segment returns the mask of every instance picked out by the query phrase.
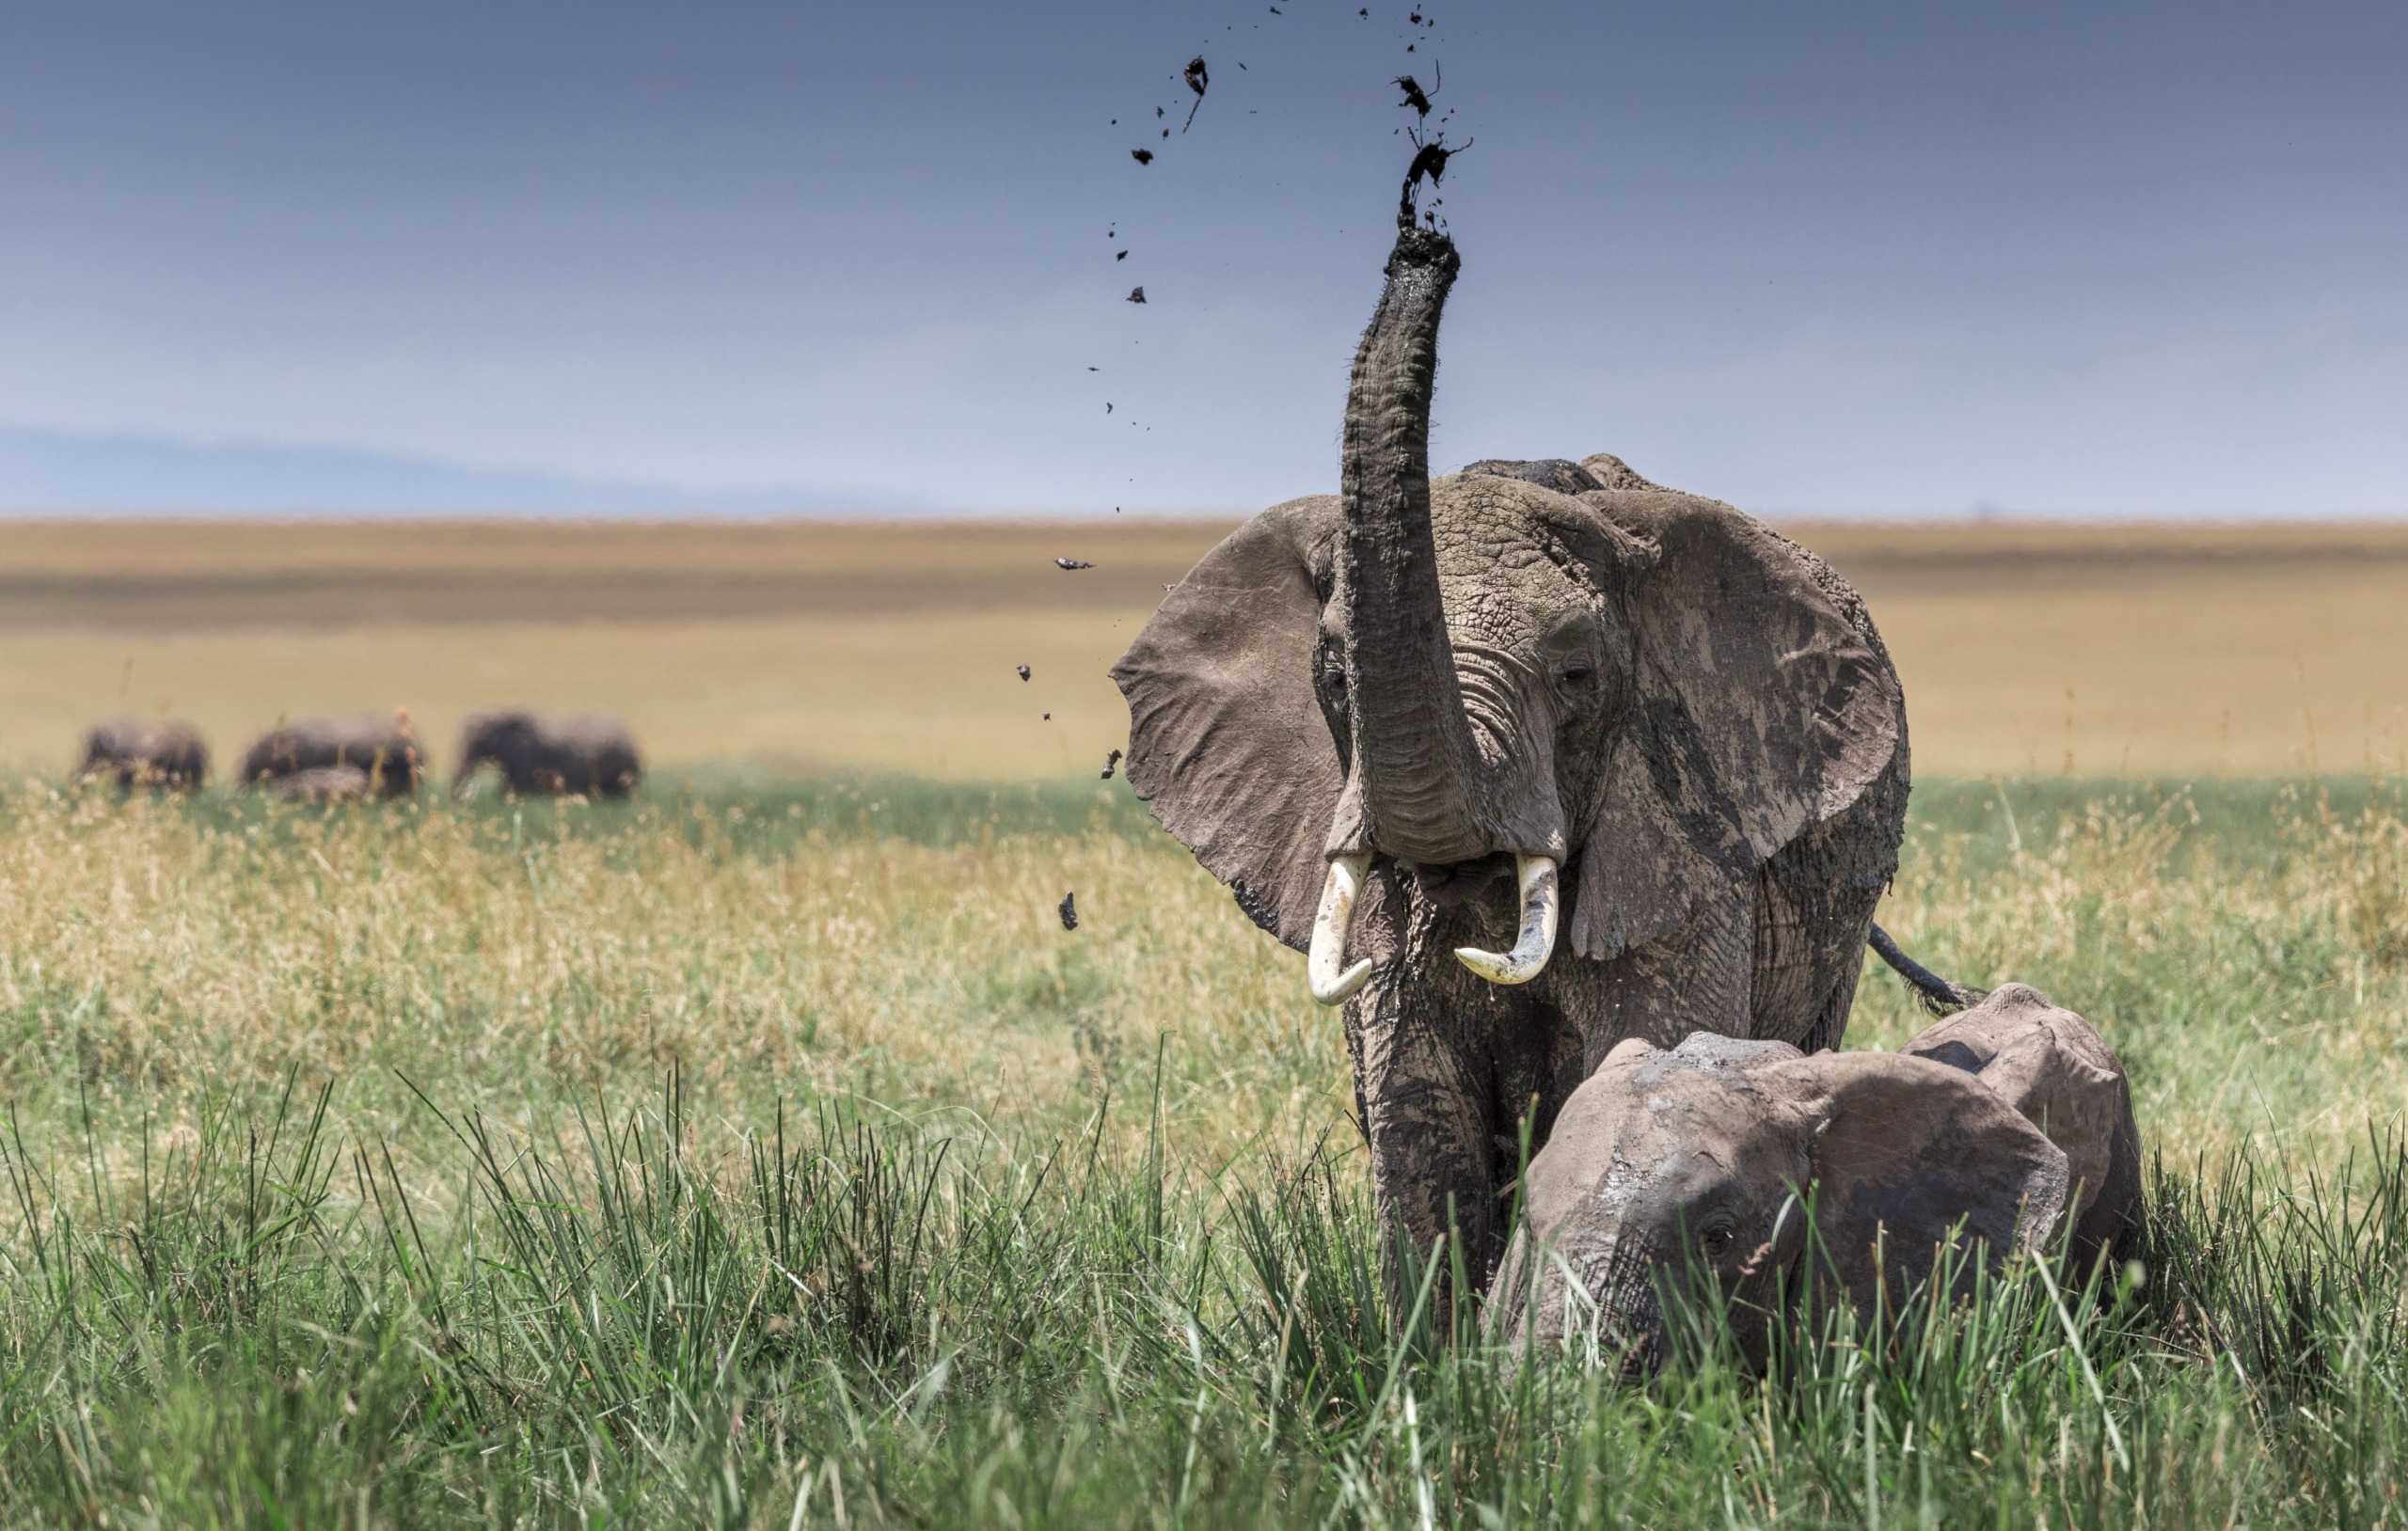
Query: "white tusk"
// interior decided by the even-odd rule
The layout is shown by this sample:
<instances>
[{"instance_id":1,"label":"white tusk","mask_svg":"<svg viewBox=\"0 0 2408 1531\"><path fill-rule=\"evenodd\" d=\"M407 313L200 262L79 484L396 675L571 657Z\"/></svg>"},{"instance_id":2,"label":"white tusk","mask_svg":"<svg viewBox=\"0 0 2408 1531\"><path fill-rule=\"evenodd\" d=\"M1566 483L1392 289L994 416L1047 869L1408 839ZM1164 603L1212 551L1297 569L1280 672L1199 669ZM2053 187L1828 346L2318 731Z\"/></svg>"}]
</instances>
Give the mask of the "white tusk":
<instances>
[{"instance_id":1,"label":"white tusk","mask_svg":"<svg viewBox=\"0 0 2408 1531\"><path fill-rule=\"evenodd\" d=\"M1454 954L1465 966L1482 977L1499 985L1519 985L1534 979L1545 969L1556 939L1558 918L1558 870L1556 860L1544 856L1516 855L1517 880L1522 901L1522 920L1516 944L1510 953L1500 955L1471 947L1458 948Z\"/></svg>"},{"instance_id":2,"label":"white tusk","mask_svg":"<svg viewBox=\"0 0 2408 1531\"><path fill-rule=\"evenodd\" d=\"M1373 966L1366 959L1341 971L1356 899L1371 859L1370 854L1342 855L1332 859L1315 920L1308 958L1308 981L1313 999L1323 1005L1338 1005L1361 988Z\"/></svg>"}]
</instances>

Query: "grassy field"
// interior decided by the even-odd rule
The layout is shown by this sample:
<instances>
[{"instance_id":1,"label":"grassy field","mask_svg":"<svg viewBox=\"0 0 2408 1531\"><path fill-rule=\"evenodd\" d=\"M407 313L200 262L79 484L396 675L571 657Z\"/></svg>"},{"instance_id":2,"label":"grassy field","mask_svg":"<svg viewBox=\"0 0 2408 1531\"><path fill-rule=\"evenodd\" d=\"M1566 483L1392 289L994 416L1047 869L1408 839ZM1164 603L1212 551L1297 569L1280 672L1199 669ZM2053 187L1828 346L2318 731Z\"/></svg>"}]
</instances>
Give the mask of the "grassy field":
<instances>
[{"instance_id":1,"label":"grassy field","mask_svg":"<svg viewBox=\"0 0 2408 1531\"><path fill-rule=\"evenodd\" d=\"M281 716L404 706L447 755L460 718L474 707L515 702L607 707L626 715L658 759L679 764L741 758L971 780L1069 776L1125 740L1125 712L1103 672L1175 578L1227 529L1219 524L994 525L262 524L12 523L0 540L0 761L58 767L94 718L168 709L198 720L226 755ZM1941 775L2209 775L2399 768L2408 741L2408 529L2381 526L2076 529L2010 526L1788 528L1831 559L1868 596L1907 679L1918 766ZM1082 558L1097 567L1066 574L1054 558Z\"/></svg>"},{"instance_id":2,"label":"grassy field","mask_svg":"<svg viewBox=\"0 0 2408 1531\"><path fill-rule=\"evenodd\" d=\"M2099 1286L2026 1265L1923 1333L1801 1334L1760 1382L1718 1361L1712 1315L1698 1318L1695 1364L1624 1387L1570 1356L1518 1369L1383 1310L1339 1027L1305 997L1301 960L1259 934L1099 764L1126 724L1102 669L1219 527L365 525L13 524L0 542L0 1524L163 1526L2379 1525L2408 1525L2408 797L2397 786L2408 691L2408 531L2392 529L1796 528L1866 592L1907 678L1919 778L1904 871L1881 918L1934 968L1974 984L2029 980L2096 1020L2127 1062L2152 1149L2150 1260ZM119 710L194 717L228 754L277 716L402 706L439 742L472 707L521 701L621 711L665 766L626 807L444 801L318 811L228 797L128 801L61 783L80 727ZM1847 1043L1893 1047L1922 1023L1894 978L1868 973Z\"/></svg>"},{"instance_id":3,"label":"grassy field","mask_svg":"<svg viewBox=\"0 0 2408 1531\"><path fill-rule=\"evenodd\" d=\"M627 809L478 804L332 810L119 799L24 781L0 798L0 1519L16 1525L592 1525L2400 1524L2408 1416L2408 1172L2399 1114L2408 1095L2408 803L2370 781L2169 785L1926 781L1888 922L1932 965L1972 982L2023 977L2090 1015L2128 1060L2157 1170L2146 1281L2087 1289L2025 1267L1927 1334L1810 1335L1757 1383L1705 1356L1644 1386L1618 1386L1573 1358L1517 1369L1382 1316L1338 1028L1303 995L1302 961L1257 933L1115 781L974 788L898 778L790 780L721 768L661 781ZM1869 972L1849 1045L1894 1044L1919 1024L1896 981ZM1054 905L1074 889L1081 925L1064 932Z\"/></svg>"}]
</instances>

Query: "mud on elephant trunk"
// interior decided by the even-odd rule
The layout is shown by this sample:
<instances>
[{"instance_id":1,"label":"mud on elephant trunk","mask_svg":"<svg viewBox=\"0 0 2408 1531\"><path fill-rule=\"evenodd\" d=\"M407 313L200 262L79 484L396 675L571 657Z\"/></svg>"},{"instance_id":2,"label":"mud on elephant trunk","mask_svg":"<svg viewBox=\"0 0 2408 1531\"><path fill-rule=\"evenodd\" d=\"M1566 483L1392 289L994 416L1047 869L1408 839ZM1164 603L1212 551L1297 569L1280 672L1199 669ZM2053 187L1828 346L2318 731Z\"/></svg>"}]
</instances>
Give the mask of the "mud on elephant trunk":
<instances>
[{"instance_id":1,"label":"mud on elephant trunk","mask_svg":"<svg viewBox=\"0 0 2408 1531\"><path fill-rule=\"evenodd\" d=\"M1428 446L1439 321L1461 261L1450 239L1434 231L1406 228L1390 254L1382 299L1355 356L1344 425L1341 485L1343 514L1332 606L1339 631L1325 635L1317 661L1333 728L1348 741L1348 780L1325 844L1330 865L1314 925L1309 977L1315 1000L1332 1005L1358 991L1370 968L1344 960L1353 910L1374 852L1406 862L1439 865L1475 861L1501 848L1514 853L1521 914L1517 941L1508 954L1465 946L1456 955L1473 971L1494 983L1518 985L1536 977L1552 955L1558 924L1558 865L1564 830L1551 782L1533 835L1527 813L1499 813L1484 793L1483 753L1466 711L1441 586L1431 507Z\"/></svg>"},{"instance_id":2,"label":"mud on elephant trunk","mask_svg":"<svg viewBox=\"0 0 2408 1531\"><path fill-rule=\"evenodd\" d=\"M1461 262L1450 240L1434 233L1411 229L1401 235L1388 262L1383 298L1356 355L1344 425L1341 491L1343 516L1335 600L1343 627L1342 681L1353 770L1327 847L1333 856L1381 850L1402 860L1445 864L1477 859L1492 849L1470 788L1477 756L1464 705L1439 580L1429 482L1428 440L1440 316Z\"/></svg>"}]
</instances>

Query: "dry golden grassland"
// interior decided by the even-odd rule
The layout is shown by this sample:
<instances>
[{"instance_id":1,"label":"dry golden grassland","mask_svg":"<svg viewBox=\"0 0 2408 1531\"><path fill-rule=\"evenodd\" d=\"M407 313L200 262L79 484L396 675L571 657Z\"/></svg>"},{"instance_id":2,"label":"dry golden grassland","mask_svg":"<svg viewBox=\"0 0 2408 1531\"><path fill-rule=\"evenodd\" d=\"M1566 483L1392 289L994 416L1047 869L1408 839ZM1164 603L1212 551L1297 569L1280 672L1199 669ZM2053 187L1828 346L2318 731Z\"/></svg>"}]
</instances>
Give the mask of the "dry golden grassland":
<instances>
[{"instance_id":1,"label":"dry golden grassland","mask_svg":"<svg viewBox=\"0 0 2408 1531\"><path fill-rule=\"evenodd\" d=\"M986 524L169 523L12 523L0 531L0 760L57 767L94 717L168 709L202 723L224 757L280 716L404 706L444 752L467 711L508 702L607 707L628 717L659 761L754 757L807 766L883 767L956 780L1056 776L1089 770L1125 735L1125 712L1103 672L1174 579L1225 531L1226 523ZM1818 525L1786 529L1828 557L1866 593L1907 681L1918 768L1932 775L2273 774L2397 765L2408 741L2408 528L2353 525L2249 528ZM1091 560L1093 570L1059 571L1057 555Z\"/></svg>"},{"instance_id":2,"label":"dry golden grassland","mask_svg":"<svg viewBox=\"0 0 2408 1531\"><path fill-rule=\"evenodd\" d=\"M1896 659L1906 687L1918 771L1942 775L2261 775L2400 768L2408 734L2408 526L2365 523L2259 527L1796 526L1783 529L1827 556L1865 595Z\"/></svg>"},{"instance_id":3,"label":"dry golden grassland","mask_svg":"<svg viewBox=\"0 0 2408 1531\"><path fill-rule=\"evenodd\" d=\"M132 797L20 781L0 801L0 1082L45 1111L122 1110L184 1120L224 1092L253 1099L288 1075L342 1083L346 1109L375 1118L410 1108L395 1069L460 1101L517 1106L638 1091L673 1065L722 1121L755 1119L780 1098L856 1098L948 1130L1028 1142L1079 1129L1100 1096L1145 1097L1163 1067L1164 1111L1180 1160L1203 1171L1342 1127L1353 1103L1337 1017L1309 1002L1300 958L1261 933L1117 782L964 801L940 784L760 781L618 807L416 804L371 811ZM2255 1146L2331 1160L2408 1100L2408 812L2395 788L2350 784L2337 805L2298 784L2107 789L2091 783L1965 783L1924 789L1884 922L1935 969L1979 986L2031 981L2093 1018L2131 1065L2144 1129L2171 1152ZM1925 1021L1894 977L1870 967L1847 1045L1894 1048ZM1054 906L1075 890L1079 928L1062 930ZM1117 1122L1127 1135L1151 1130L1137 1110Z\"/></svg>"}]
</instances>

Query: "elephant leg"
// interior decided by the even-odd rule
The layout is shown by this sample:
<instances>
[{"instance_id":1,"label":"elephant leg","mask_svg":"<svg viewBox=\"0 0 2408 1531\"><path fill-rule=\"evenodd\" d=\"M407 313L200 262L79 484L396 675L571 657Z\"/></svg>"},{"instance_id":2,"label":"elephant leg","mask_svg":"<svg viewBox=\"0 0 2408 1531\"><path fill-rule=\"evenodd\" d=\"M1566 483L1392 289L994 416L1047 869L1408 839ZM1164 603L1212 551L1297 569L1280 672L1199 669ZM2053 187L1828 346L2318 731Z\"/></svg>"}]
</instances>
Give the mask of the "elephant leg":
<instances>
[{"instance_id":1,"label":"elephant leg","mask_svg":"<svg viewBox=\"0 0 2408 1531\"><path fill-rule=\"evenodd\" d=\"M1402 963L1376 971L1350 1007L1349 1038L1371 1163L1375 1207L1392 1310L1402 1317L1416 1300L1418 1270L1404 1267L1409 1253L1414 1268L1434 1257L1451 1264L1451 1250L1460 1249L1475 1290L1485 1282L1497 1228L1496 1133L1487 1059L1464 1045L1464 1029L1446 1006L1432 1002L1426 973ZM1434 1319L1446 1334L1455 1295L1444 1266L1433 1283Z\"/></svg>"},{"instance_id":2,"label":"elephant leg","mask_svg":"<svg viewBox=\"0 0 2408 1531\"><path fill-rule=\"evenodd\" d=\"M1372 977L1344 1011L1358 1104L1370 1158L1385 1274L1395 1312L1402 1316L1415 1301L1421 1264L1436 1254L1443 1263L1432 1286L1432 1316L1440 1334L1451 1333L1455 1300L1450 1266L1459 1252L1471 1292L1482 1291L1503 1250L1507 1209L1499 1199L1518 1171L1518 1122L1539 1095L1539 1141L1560 1096L1549 1047L1561 1032L1561 1018L1525 990L1505 989L1472 975L1451 955L1458 945L1493 944L1498 934L1480 923L1493 914L1482 900L1452 904L1407 889L1408 879L1384 862L1367 883L1352 951L1375 962Z\"/></svg>"}]
</instances>

